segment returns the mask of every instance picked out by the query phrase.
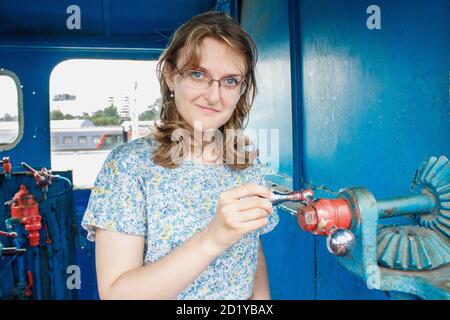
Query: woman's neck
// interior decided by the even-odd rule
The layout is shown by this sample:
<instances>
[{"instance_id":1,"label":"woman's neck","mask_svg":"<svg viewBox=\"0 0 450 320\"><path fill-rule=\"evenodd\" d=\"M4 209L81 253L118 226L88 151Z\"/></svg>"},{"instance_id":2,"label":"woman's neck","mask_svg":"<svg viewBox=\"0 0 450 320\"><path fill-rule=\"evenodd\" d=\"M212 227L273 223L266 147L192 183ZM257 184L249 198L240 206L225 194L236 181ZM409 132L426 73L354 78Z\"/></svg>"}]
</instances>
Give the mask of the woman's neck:
<instances>
[{"instance_id":1,"label":"woman's neck","mask_svg":"<svg viewBox=\"0 0 450 320\"><path fill-rule=\"evenodd\" d=\"M194 148L192 147L190 153L189 151L186 158L191 160L192 161L197 163L214 164L222 164L222 159L219 154L215 151L215 149L207 146L201 150L199 147L194 153Z\"/></svg>"}]
</instances>

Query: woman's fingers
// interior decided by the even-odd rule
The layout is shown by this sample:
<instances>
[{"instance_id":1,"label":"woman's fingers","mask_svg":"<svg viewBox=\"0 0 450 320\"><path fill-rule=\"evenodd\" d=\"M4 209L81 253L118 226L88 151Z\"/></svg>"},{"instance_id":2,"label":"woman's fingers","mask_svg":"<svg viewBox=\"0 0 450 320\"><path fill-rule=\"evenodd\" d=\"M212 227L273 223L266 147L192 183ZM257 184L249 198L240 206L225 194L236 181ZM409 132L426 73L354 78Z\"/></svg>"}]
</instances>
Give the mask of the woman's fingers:
<instances>
[{"instance_id":1,"label":"woman's fingers","mask_svg":"<svg viewBox=\"0 0 450 320\"><path fill-rule=\"evenodd\" d=\"M256 196L251 197L238 200L236 204L236 208L238 211L242 211L251 209L256 208L260 208L265 210L270 214L273 210L273 206L271 202L267 199Z\"/></svg>"},{"instance_id":2,"label":"woman's fingers","mask_svg":"<svg viewBox=\"0 0 450 320\"><path fill-rule=\"evenodd\" d=\"M243 197L254 196L252 195L257 195L264 198L270 198L271 194L271 193L270 189L264 186L255 184L245 184L243 185L231 188L225 191L221 194L221 197L226 198L228 198L232 200L237 200Z\"/></svg>"},{"instance_id":3,"label":"woman's fingers","mask_svg":"<svg viewBox=\"0 0 450 320\"><path fill-rule=\"evenodd\" d=\"M264 217L266 218L262 218L243 223L242 226L241 226L245 233L251 232L256 230L268 224L269 220L268 221L268 217Z\"/></svg>"},{"instance_id":4,"label":"woman's fingers","mask_svg":"<svg viewBox=\"0 0 450 320\"><path fill-rule=\"evenodd\" d=\"M255 209L249 210L241 212L239 212L237 220L241 223L243 223L268 217L269 213L265 210L263 209L257 208Z\"/></svg>"}]
</instances>

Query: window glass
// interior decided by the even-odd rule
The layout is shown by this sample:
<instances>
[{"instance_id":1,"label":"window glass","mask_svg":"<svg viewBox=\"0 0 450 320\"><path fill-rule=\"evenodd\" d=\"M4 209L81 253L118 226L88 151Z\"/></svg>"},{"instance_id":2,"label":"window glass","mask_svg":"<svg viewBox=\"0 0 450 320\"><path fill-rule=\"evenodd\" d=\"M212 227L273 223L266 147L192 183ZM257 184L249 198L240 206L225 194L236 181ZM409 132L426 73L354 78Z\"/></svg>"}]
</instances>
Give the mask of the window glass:
<instances>
[{"instance_id":1,"label":"window glass","mask_svg":"<svg viewBox=\"0 0 450 320\"><path fill-rule=\"evenodd\" d=\"M19 135L19 120L20 122L19 116L21 105L19 94L22 88L18 88L19 82L14 79L15 75L5 70L0 70L0 143L0 149L6 149L18 141Z\"/></svg>"},{"instance_id":2,"label":"window glass","mask_svg":"<svg viewBox=\"0 0 450 320\"><path fill-rule=\"evenodd\" d=\"M55 67L50 77L50 123L52 142L51 148L52 170L73 170L74 187L92 187L104 161L112 148L121 143L147 135L152 127L159 118L160 110L160 91L159 82L156 75L156 61L75 59L64 61Z\"/></svg>"},{"instance_id":3,"label":"window glass","mask_svg":"<svg viewBox=\"0 0 450 320\"><path fill-rule=\"evenodd\" d=\"M78 139L78 144L86 144L87 142L87 137L85 136L79 136Z\"/></svg>"},{"instance_id":4,"label":"window glass","mask_svg":"<svg viewBox=\"0 0 450 320\"><path fill-rule=\"evenodd\" d=\"M64 136L63 139L63 144L68 145L74 144L73 143L73 137L71 136Z\"/></svg>"}]
</instances>

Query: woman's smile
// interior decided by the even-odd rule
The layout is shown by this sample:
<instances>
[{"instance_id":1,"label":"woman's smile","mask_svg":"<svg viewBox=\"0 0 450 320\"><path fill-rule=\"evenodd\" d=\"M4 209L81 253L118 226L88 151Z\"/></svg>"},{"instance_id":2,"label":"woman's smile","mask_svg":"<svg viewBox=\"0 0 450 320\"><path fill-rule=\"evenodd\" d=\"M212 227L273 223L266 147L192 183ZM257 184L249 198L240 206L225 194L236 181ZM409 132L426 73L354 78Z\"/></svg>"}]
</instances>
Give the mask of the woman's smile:
<instances>
[{"instance_id":1,"label":"woman's smile","mask_svg":"<svg viewBox=\"0 0 450 320\"><path fill-rule=\"evenodd\" d=\"M204 112L209 113L218 113L221 112L213 108L204 106L196 105L201 110Z\"/></svg>"}]
</instances>

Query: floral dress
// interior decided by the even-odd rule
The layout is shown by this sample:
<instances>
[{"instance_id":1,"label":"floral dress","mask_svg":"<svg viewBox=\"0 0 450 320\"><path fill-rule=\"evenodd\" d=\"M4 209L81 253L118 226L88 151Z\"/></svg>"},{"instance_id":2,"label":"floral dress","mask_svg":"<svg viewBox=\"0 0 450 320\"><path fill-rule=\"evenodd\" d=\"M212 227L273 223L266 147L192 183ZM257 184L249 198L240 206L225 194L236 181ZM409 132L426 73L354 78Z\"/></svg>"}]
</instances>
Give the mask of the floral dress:
<instances>
[{"instance_id":1,"label":"floral dress","mask_svg":"<svg viewBox=\"0 0 450 320\"><path fill-rule=\"evenodd\" d=\"M272 173L269 168L256 161L255 165L243 170L234 170L224 165L203 164L186 159L174 170L154 164L151 159L155 144L148 136L115 147L107 157L92 189L88 205L81 224L86 231L88 240L95 241L95 229L99 228L132 235L137 235L145 237L144 265L152 263L160 259L208 225L214 217L220 193L231 187L249 183L267 185L263 175ZM197 277L195 281L178 295L176 299L247 299L251 296L258 255L259 236L271 231L280 221L275 206L273 212L269 217L269 223L256 231L247 234L221 255L214 259L206 269Z\"/></svg>"}]
</instances>

